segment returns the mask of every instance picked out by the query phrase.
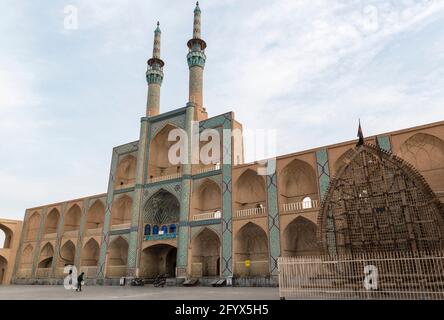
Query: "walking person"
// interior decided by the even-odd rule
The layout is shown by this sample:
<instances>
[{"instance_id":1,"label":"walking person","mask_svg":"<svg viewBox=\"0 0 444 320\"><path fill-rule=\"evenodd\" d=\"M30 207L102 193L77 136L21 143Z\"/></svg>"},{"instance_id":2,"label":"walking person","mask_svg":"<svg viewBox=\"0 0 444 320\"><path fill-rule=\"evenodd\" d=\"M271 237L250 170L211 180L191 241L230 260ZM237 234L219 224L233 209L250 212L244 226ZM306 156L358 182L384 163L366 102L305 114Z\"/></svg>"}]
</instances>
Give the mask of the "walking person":
<instances>
[{"instance_id":1,"label":"walking person","mask_svg":"<svg viewBox=\"0 0 444 320\"><path fill-rule=\"evenodd\" d=\"M84 276L84 272L80 272L82 273L78 276L77 281L77 287L76 291L81 292L82 290L82 285Z\"/></svg>"}]
</instances>

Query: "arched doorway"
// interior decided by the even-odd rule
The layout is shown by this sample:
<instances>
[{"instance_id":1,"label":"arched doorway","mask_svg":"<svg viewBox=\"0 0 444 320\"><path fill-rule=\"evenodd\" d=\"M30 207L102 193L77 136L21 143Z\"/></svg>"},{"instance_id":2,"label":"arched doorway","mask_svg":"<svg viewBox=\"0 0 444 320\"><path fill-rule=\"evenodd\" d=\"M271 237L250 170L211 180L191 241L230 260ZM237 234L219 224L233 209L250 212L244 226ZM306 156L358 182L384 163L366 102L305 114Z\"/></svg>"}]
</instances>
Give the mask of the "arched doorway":
<instances>
[{"instance_id":1,"label":"arched doorway","mask_svg":"<svg viewBox=\"0 0 444 320\"><path fill-rule=\"evenodd\" d=\"M45 234L52 234L57 232L57 228L60 216L60 215L59 211L55 208L50 211L50 212L47 216L45 224L45 231L44 229Z\"/></svg>"},{"instance_id":2,"label":"arched doorway","mask_svg":"<svg viewBox=\"0 0 444 320\"><path fill-rule=\"evenodd\" d=\"M282 248L282 256L308 256L317 255L321 254L321 249L318 243L317 234L317 227L314 223L303 217L297 217L285 228L284 232L284 236Z\"/></svg>"},{"instance_id":3,"label":"arched doorway","mask_svg":"<svg viewBox=\"0 0 444 320\"><path fill-rule=\"evenodd\" d=\"M113 240L110 244L109 248L109 252L107 262L107 276L111 278L114 277L121 277L126 275L126 268L128 253L128 242L123 238L119 236Z\"/></svg>"},{"instance_id":4,"label":"arched doorway","mask_svg":"<svg viewBox=\"0 0 444 320\"><path fill-rule=\"evenodd\" d=\"M153 278L159 275L163 275L165 274L169 277L175 277L176 262L177 254L177 248L173 246L166 244L158 244L146 248L142 251L141 264L141 276L148 278Z\"/></svg>"},{"instance_id":5,"label":"arched doorway","mask_svg":"<svg viewBox=\"0 0 444 320\"><path fill-rule=\"evenodd\" d=\"M257 225L251 222L247 222L237 233L235 240L235 275L240 276L264 276L269 275L269 260L268 239L264 230ZM248 267L246 261L250 261L250 267Z\"/></svg>"},{"instance_id":6,"label":"arched doorway","mask_svg":"<svg viewBox=\"0 0 444 320\"><path fill-rule=\"evenodd\" d=\"M193 276L220 276L220 241L218 235L213 231L205 227L200 233L193 238L192 243L192 266L191 270Z\"/></svg>"},{"instance_id":7,"label":"arched doorway","mask_svg":"<svg viewBox=\"0 0 444 320\"><path fill-rule=\"evenodd\" d=\"M79 230L80 226L81 215L81 211L80 207L76 204L69 209L69 210L66 214L64 221L64 231L66 232Z\"/></svg>"},{"instance_id":8,"label":"arched doorway","mask_svg":"<svg viewBox=\"0 0 444 320\"><path fill-rule=\"evenodd\" d=\"M101 200L96 200L93 205L89 208L87 216L87 219L85 228L88 229L94 229L103 228L104 218L105 212L105 208Z\"/></svg>"},{"instance_id":9,"label":"arched doorway","mask_svg":"<svg viewBox=\"0 0 444 320\"><path fill-rule=\"evenodd\" d=\"M41 250L39 259L38 268L39 269L50 269L52 266L53 261L54 249L51 243L46 243ZM43 271L39 273L39 270L36 272L42 276L43 276L47 273Z\"/></svg>"},{"instance_id":10,"label":"arched doorway","mask_svg":"<svg viewBox=\"0 0 444 320\"><path fill-rule=\"evenodd\" d=\"M8 263L6 259L2 256L0 254L0 285L4 284L4 282L6 279L6 275Z\"/></svg>"}]
</instances>

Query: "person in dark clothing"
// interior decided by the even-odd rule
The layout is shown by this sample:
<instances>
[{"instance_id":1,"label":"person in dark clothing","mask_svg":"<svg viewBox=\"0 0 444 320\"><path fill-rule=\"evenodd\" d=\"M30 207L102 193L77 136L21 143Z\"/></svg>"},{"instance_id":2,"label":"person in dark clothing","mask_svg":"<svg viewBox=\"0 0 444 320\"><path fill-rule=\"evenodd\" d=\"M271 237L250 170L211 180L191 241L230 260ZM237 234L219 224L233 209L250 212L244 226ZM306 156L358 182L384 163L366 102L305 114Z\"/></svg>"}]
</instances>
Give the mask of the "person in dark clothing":
<instances>
[{"instance_id":1,"label":"person in dark clothing","mask_svg":"<svg viewBox=\"0 0 444 320\"><path fill-rule=\"evenodd\" d=\"M84 276L84 272L83 272L78 276L77 281L77 287L76 291L81 292L82 290L82 284Z\"/></svg>"}]
</instances>

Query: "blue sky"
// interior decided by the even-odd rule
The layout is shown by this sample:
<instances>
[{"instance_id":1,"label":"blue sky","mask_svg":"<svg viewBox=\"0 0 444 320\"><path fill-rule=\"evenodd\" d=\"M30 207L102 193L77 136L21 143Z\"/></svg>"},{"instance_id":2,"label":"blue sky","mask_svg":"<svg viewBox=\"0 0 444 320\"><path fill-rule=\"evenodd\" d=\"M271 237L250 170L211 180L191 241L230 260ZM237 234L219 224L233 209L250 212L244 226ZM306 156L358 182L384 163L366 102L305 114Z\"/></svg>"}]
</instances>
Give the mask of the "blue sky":
<instances>
[{"instance_id":1,"label":"blue sky","mask_svg":"<svg viewBox=\"0 0 444 320\"><path fill-rule=\"evenodd\" d=\"M437 121L444 119L444 1L423 0L387 1L280 0L214 1L202 0L202 36L208 43L204 85L204 103L211 117L234 109L237 118L247 129L276 129L279 138L278 153L282 154L356 138L357 118L362 120L364 134L369 135ZM41 1L2 0L0 4L0 108L0 217L22 219L25 208L106 191L112 147L138 139L140 118L144 115L147 89L145 80L146 60L151 56L153 33L157 19L161 22L162 36L161 55L166 64L161 99L161 112L185 106L188 93L187 40L191 37L194 1L103 0ZM64 9L69 4L78 8L78 30L64 30Z\"/></svg>"}]
</instances>

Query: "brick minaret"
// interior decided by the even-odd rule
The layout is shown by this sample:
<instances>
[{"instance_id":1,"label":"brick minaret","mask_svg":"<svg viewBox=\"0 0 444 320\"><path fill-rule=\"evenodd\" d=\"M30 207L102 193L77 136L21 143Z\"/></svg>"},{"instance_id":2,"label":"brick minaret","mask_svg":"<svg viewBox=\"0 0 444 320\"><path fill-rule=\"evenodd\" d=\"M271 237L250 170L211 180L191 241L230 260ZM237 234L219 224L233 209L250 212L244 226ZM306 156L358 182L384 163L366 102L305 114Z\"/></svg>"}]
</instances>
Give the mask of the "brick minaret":
<instances>
[{"instance_id":1,"label":"brick minaret","mask_svg":"<svg viewBox=\"0 0 444 320\"><path fill-rule=\"evenodd\" d=\"M160 88L162 83L163 77L163 70L164 62L160 58L161 32L159 26L159 22L157 22L157 27L154 32L154 36L153 53L152 57L147 62L148 66L146 74L146 77L148 85L148 92L147 103L146 116L149 117L154 116L159 114L160 102Z\"/></svg>"},{"instance_id":2,"label":"brick minaret","mask_svg":"<svg viewBox=\"0 0 444 320\"><path fill-rule=\"evenodd\" d=\"M194 116L194 120L202 120L208 118L207 113L203 105L203 74L206 58L205 54L206 42L201 39L201 11L199 7L199 3L197 1L194 13L193 38L189 40L187 44L190 52L187 55L187 60L190 72L189 75L189 102L194 103L195 107Z\"/></svg>"}]
</instances>

